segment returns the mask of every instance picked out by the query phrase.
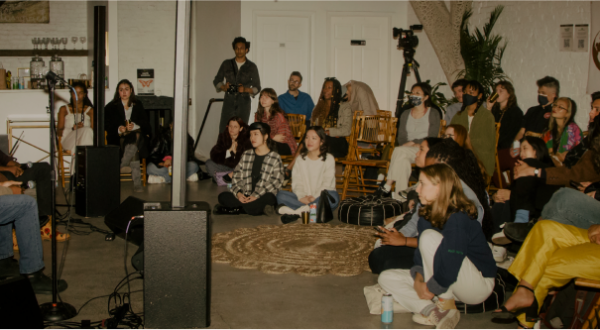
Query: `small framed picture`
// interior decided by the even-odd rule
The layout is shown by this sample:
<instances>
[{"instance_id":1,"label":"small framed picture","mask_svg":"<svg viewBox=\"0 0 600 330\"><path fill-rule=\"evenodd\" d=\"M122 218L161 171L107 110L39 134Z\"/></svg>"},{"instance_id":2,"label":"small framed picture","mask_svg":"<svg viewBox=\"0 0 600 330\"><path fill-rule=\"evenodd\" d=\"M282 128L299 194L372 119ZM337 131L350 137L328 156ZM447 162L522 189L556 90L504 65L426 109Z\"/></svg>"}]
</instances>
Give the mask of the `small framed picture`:
<instances>
[{"instance_id":1,"label":"small framed picture","mask_svg":"<svg viewBox=\"0 0 600 330\"><path fill-rule=\"evenodd\" d=\"M18 68L17 71L17 76L20 77L29 77L30 75L30 68Z\"/></svg>"}]
</instances>

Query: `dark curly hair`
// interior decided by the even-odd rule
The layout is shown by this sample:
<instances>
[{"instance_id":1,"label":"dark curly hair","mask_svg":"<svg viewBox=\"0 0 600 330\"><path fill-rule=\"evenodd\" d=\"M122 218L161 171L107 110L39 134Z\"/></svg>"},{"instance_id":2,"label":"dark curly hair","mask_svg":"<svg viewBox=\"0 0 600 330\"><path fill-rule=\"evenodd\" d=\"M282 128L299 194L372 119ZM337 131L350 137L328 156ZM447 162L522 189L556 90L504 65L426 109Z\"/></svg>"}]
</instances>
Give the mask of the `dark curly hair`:
<instances>
[{"instance_id":1,"label":"dark curly hair","mask_svg":"<svg viewBox=\"0 0 600 330\"><path fill-rule=\"evenodd\" d=\"M244 43L246 50L248 50L249 52L250 46L250 42L248 42L245 38L240 36L235 38L232 43L232 47L235 51L236 44L239 43Z\"/></svg>"},{"instance_id":2,"label":"dark curly hair","mask_svg":"<svg viewBox=\"0 0 600 330\"><path fill-rule=\"evenodd\" d=\"M330 101L331 102L328 117L334 117L337 121L340 104L342 100L342 87L340 82L334 77L325 78L321 91L324 89L327 82L333 82L333 92ZM324 100L322 91L319 98Z\"/></svg>"},{"instance_id":3,"label":"dark curly hair","mask_svg":"<svg viewBox=\"0 0 600 330\"><path fill-rule=\"evenodd\" d=\"M309 152L305 144L306 136L309 131L314 131L319 137L322 143L319 149L319 157L322 157L322 160L325 162L328 149L327 136L324 129L320 126L310 126L307 130L302 140L303 147L300 154L304 160Z\"/></svg>"},{"instance_id":4,"label":"dark curly hair","mask_svg":"<svg viewBox=\"0 0 600 330\"><path fill-rule=\"evenodd\" d=\"M445 163L452 167L460 179L469 187L473 190L484 209L484 213L482 221L482 229L488 240L490 240L493 233L493 224L488 197L486 190L486 184L479 167L477 159L474 153L470 150L462 147L452 139L447 138L440 142L429 148L426 158L431 158L441 163Z\"/></svg>"}]
</instances>

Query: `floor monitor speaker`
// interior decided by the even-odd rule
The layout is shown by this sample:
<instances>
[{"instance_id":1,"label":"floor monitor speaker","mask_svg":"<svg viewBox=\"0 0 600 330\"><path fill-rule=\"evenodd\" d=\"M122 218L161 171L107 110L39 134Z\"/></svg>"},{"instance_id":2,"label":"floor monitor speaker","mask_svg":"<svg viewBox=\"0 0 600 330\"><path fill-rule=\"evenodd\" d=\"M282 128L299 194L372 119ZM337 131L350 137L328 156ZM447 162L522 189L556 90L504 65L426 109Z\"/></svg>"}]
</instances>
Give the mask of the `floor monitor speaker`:
<instances>
[{"instance_id":1,"label":"floor monitor speaker","mask_svg":"<svg viewBox=\"0 0 600 330\"><path fill-rule=\"evenodd\" d=\"M36 296L28 279L22 276L19 276L0 281L0 328L9 329L40 329L44 328L42 314Z\"/></svg>"},{"instance_id":2,"label":"floor monitor speaker","mask_svg":"<svg viewBox=\"0 0 600 330\"><path fill-rule=\"evenodd\" d=\"M172 209L170 203L146 203L144 211L144 315L146 328L189 328L208 327L210 323L210 242L210 206L204 202L189 202L185 208Z\"/></svg>"},{"instance_id":3,"label":"floor monitor speaker","mask_svg":"<svg viewBox=\"0 0 600 330\"><path fill-rule=\"evenodd\" d=\"M130 196L120 205L105 216L105 223L114 234L125 239L125 233L129 224L129 230L127 233L127 239L138 246L144 241L144 232L143 228L144 224L144 219L139 219L129 222L133 217L144 215L144 200L131 196Z\"/></svg>"},{"instance_id":4,"label":"floor monitor speaker","mask_svg":"<svg viewBox=\"0 0 600 330\"><path fill-rule=\"evenodd\" d=\"M75 190L76 204L75 210L78 215L86 217L102 217L118 207L120 202L120 172L119 147L115 146L96 147L88 146L77 146L76 151L76 170L75 179L76 186Z\"/></svg>"}]
</instances>

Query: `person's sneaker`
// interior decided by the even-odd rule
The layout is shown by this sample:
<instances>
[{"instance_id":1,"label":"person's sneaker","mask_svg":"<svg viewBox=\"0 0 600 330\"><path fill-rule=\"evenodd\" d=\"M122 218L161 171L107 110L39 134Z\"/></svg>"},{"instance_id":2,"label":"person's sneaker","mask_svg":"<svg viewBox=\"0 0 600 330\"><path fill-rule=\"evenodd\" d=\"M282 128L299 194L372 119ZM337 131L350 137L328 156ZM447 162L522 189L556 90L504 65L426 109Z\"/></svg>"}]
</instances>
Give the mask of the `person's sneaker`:
<instances>
[{"instance_id":1,"label":"person's sneaker","mask_svg":"<svg viewBox=\"0 0 600 330\"><path fill-rule=\"evenodd\" d=\"M502 231L497 233L492 236L492 241L494 244L501 245L507 245L511 243L512 243L512 241L506 237L506 236L503 229Z\"/></svg>"},{"instance_id":2,"label":"person's sneaker","mask_svg":"<svg viewBox=\"0 0 600 330\"><path fill-rule=\"evenodd\" d=\"M387 191L384 187L385 187L386 181L382 181L381 183L375 192L373 193L375 197L383 198L387 198L391 196L391 191Z\"/></svg>"},{"instance_id":3,"label":"person's sneaker","mask_svg":"<svg viewBox=\"0 0 600 330\"><path fill-rule=\"evenodd\" d=\"M213 214L216 215L239 215L241 212L240 208L232 208L223 206L219 204L216 204L213 210Z\"/></svg>"},{"instance_id":4,"label":"person's sneaker","mask_svg":"<svg viewBox=\"0 0 600 330\"><path fill-rule=\"evenodd\" d=\"M419 324L428 326L435 325L427 317L420 313L415 313L417 314L413 314L412 319L414 322Z\"/></svg>"},{"instance_id":5,"label":"person's sneaker","mask_svg":"<svg viewBox=\"0 0 600 330\"><path fill-rule=\"evenodd\" d=\"M432 324L436 325L436 329L454 329L458 323L460 319L460 312L456 308L454 300L449 299L445 300L438 300L438 301L428 317L428 319Z\"/></svg>"},{"instance_id":6,"label":"person's sneaker","mask_svg":"<svg viewBox=\"0 0 600 330\"><path fill-rule=\"evenodd\" d=\"M44 274L42 270L41 270L31 274L24 274L22 275L28 278L32 286L35 293L38 294L48 294L52 293L52 279ZM66 281L60 279L57 284L58 284L57 289L59 293L66 290L68 286Z\"/></svg>"},{"instance_id":7,"label":"person's sneaker","mask_svg":"<svg viewBox=\"0 0 600 330\"><path fill-rule=\"evenodd\" d=\"M283 205L283 206L278 207L277 213L280 215L286 215L284 214L293 215L301 215L302 212L310 212L310 207L307 205L302 206L299 208L295 210L287 206Z\"/></svg>"},{"instance_id":8,"label":"person's sneaker","mask_svg":"<svg viewBox=\"0 0 600 330\"><path fill-rule=\"evenodd\" d=\"M193 173L195 174L190 175L186 180L190 182L195 182L199 181L199 178L197 173Z\"/></svg>"},{"instance_id":9,"label":"person's sneaker","mask_svg":"<svg viewBox=\"0 0 600 330\"><path fill-rule=\"evenodd\" d=\"M132 172L132 170L130 166L124 166L120 168L120 173L124 174L128 174Z\"/></svg>"},{"instance_id":10,"label":"person's sneaker","mask_svg":"<svg viewBox=\"0 0 600 330\"><path fill-rule=\"evenodd\" d=\"M227 174L222 176L223 181L227 183L231 183L232 182L232 178Z\"/></svg>"},{"instance_id":11,"label":"person's sneaker","mask_svg":"<svg viewBox=\"0 0 600 330\"><path fill-rule=\"evenodd\" d=\"M269 216L277 215L276 214L274 207L271 205L266 205L263 210L264 215Z\"/></svg>"},{"instance_id":12,"label":"person's sneaker","mask_svg":"<svg viewBox=\"0 0 600 330\"><path fill-rule=\"evenodd\" d=\"M500 263L504 262L507 256L507 250L505 247L494 245L492 249L492 253L495 261L497 262L495 263Z\"/></svg>"},{"instance_id":13,"label":"person's sneaker","mask_svg":"<svg viewBox=\"0 0 600 330\"><path fill-rule=\"evenodd\" d=\"M506 237L512 241L519 243L523 243L529 233L535 224L532 221L527 223L507 223L504 228L503 231Z\"/></svg>"},{"instance_id":14,"label":"person's sneaker","mask_svg":"<svg viewBox=\"0 0 600 330\"><path fill-rule=\"evenodd\" d=\"M19 264L17 260L11 257L3 259L0 260L0 280L6 278L11 277L15 277L20 275L19 266Z\"/></svg>"},{"instance_id":15,"label":"person's sneaker","mask_svg":"<svg viewBox=\"0 0 600 330\"><path fill-rule=\"evenodd\" d=\"M147 181L147 183L152 184L156 184L165 183L166 181L164 177L156 175L149 175Z\"/></svg>"},{"instance_id":16,"label":"person's sneaker","mask_svg":"<svg viewBox=\"0 0 600 330\"><path fill-rule=\"evenodd\" d=\"M285 214L281 216L280 221L284 224L292 223L293 222L294 222L301 218L300 217L299 215L291 215Z\"/></svg>"},{"instance_id":17,"label":"person's sneaker","mask_svg":"<svg viewBox=\"0 0 600 330\"><path fill-rule=\"evenodd\" d=\"M503 261L504 262L498 263L496 264L498 268L500 268L508 270L508 269L512 264L514 260L514 257L510 256Z\"/></svg>"}]
</instances>

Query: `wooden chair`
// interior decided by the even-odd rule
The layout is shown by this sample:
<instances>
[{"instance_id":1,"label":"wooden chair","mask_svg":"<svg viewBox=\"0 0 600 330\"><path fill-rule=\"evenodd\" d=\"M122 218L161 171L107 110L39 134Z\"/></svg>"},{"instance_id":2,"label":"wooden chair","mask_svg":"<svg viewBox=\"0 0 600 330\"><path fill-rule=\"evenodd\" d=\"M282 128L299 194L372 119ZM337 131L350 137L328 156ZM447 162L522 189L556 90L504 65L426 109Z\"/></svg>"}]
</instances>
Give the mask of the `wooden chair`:
<instances>
[{"instance_id":1,"label":"wooden chair","mask_svg":"<svg viewBox=\"0 0 600 330\"><path fill-rule=\"evenodd\" d=\"M443 138L447 126L447 122L443 119L440 120L440 125L438 134L438 138Z\"/></svg>"},{"instance_id":2,"label":"wooden chair","mask_svg":"<svg viewBox=\"0 0 600 330\"><path fill-rule=\"evenodd\" d=\"M493 175L490 177L488 185L488 193L493 190L496 190L503 189L502 180L502 175L500 167L498 153L498 148L497 150L498 144L501 124L499 123L495 123L496 132L495 136L496 140L495 145L495 171L498 176L498 187L491 187L491 186Z\"/></svg>"},{"instance_id":3,"label":"wooden chair","mask_svg":"<svg viewBox=\"0 0 600 330\"><path fill-rule=\"evenodd\" d=\"M392 112L391 111L383 110L377 110L377 115L380 116L386 117L390 117L392 116Z\"/></svg>"},{"instance_id":4,"label":"wooden chair","mask_svg":"<svg viewBox=\"0 0 600 330\"><path fill-rule=\"evenodd\" d=\"M368 188L377 188L377 184L367 184L366 181L373 181L364 178L364 171L363 167L373 167L384 168L387 173L392 153L388 153L388 157L380 160L369 160L361 159L361 155L366 152L376 152L377 148L359 150L358 143L363 142L384 147L389 146L393 149L395 143L397 118L386 117L382 116L357 116L355 120L354 132L349 149L349 153L346 160L340 162L346 166L344 173L344 182L342 192L342 200L344 200L350 191L365 194L374 192L376 190ZM352 175L354 178L356 188L350 186Z\"/></svg>"},{"instance_id":5,"label":"wooden chair","mask_svg":"<svg viewBox=\"0 0 600 330\"><path fill-rule=\"evenodd\" d=\"M286 114L285 116L294 137L298 143L300 142L305 133L307 128L306 125L306 116L298 114Z\"/></svg>"},{"instance_id":6,"label":"wooden chair","mask_svg":"<svg viewBox=\"0 0 600 330\"><path fill-rule=\"evenodd\" d=\"M71 168L72 166L71 161L65 161L64 157L65 155L70 156L71 152L68 150L64 150L62 144L62 136L58 136L58 144L57 148L58 156L58 170L60 174L62 187L65 188L65 183L67 172L65 168L65 162L69 164L68 173L70 177L71 172Z\"/></svg>"},{"instance_id":7,"label":"wooden chair","mask_svg":"<svg viewBox=\"0 0 600 330\"><path fill-rule=\"evenodd\" d=\"M146 159L140 159L141 176L141 180L144 187L146 186L147 180L147 172ZM131 173L120 173L120 181L132 181L132 177ZM108 144L106 140L107 133L105 130L105 142L106 146Z\"/></svg>"}]
</instances>

